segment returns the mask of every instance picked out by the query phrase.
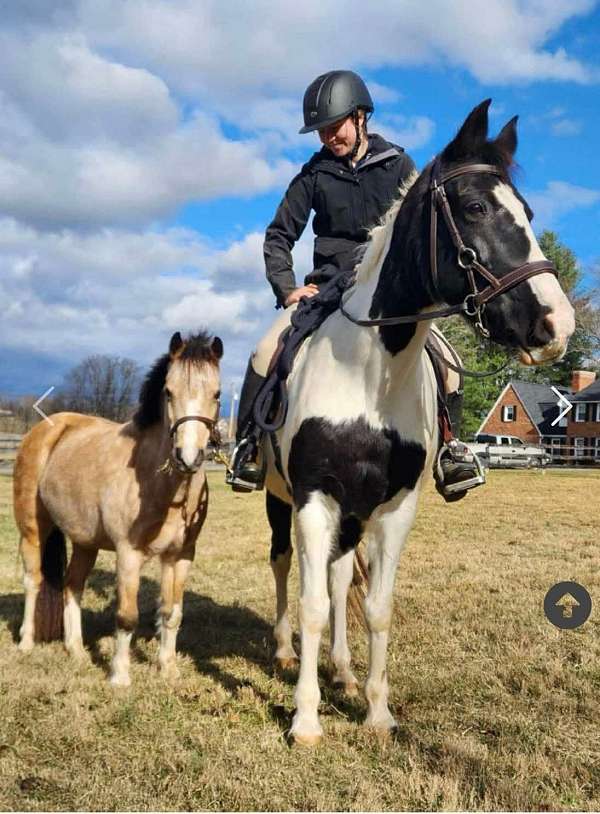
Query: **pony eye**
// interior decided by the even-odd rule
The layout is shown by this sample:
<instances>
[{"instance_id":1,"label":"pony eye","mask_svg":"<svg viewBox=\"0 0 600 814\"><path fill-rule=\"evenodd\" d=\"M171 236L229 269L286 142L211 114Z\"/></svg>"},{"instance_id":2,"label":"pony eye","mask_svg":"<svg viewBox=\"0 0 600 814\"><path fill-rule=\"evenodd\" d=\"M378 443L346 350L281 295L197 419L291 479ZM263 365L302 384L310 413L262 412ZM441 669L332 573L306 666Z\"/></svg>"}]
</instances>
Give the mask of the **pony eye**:
<instances>
[{"instance_id":1,"label":"pony eye","mask_svg":"<svg viewBox=\"0 0 600 814\"><path fill-rule=\"evenodd\" d=\"M469 214L476 215L483 215L487 212L485 204L481 201L473 201L466 205L466 210Z\"/></svg>"},{"instance_id":2,"label":"pony eye","mask_svg":"<svg viewBox=\"0 0 600 814\"><path fill-rule=\"evenodd\" d=\"M215 400L218 401L219 401L221 396L221 392L220 390L215 393Z\"/></svg>"},{"instance_id":3,"label":"pony eye","mask_svg":"<svg viewBox=\"0 0 600 814\"><path fill-rule=\"evenodd\" d=\"M172 394L170 390L169 389L165 389L165 393L168 401L169 400L170 401L172 397Z\"/></svg>"}]
</instances>

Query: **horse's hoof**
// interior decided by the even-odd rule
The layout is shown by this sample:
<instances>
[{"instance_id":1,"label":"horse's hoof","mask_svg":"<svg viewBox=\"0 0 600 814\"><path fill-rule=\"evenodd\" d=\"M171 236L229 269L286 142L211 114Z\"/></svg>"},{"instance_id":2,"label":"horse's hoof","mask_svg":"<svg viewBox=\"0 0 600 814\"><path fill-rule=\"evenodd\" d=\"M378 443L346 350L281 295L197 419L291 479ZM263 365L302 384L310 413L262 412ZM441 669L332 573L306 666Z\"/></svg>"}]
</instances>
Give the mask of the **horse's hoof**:
<instances>
[{"instance_id":1,"label":"horse's hoof","mask_svg":"<svg viewBox=\"0 0 600 814\"><path fill-rule=\"evenodd\" d=\"M287 658L276 657L274 661L275 667L277 670L284 671L294 670L298 669L299 665L299 659L296 657L285 657Z\"/></svg>"},{"instance_id":2,"label":"horse's hoof","mask_svg":"<svg viewBox=\"0 0 600 814\"><path fill-rule=\"evenodd\" d=\"M159 671L162 678L168 681L172 681L177 680L180 676L180 670L175 662L169 662L165 664L159 664Z\"/></svg>"},{"instance_id":3,"label":"horse's hoof","mask_svg":"<svg viewBox=\"0 0 600 814\"><path fill-rule=\"evenodd\" d=\"M343 693L346 697L351 698L357 697L359 694L359 687L357 682L351 681L346 682L342 681L335 681L333 684L334 689Z\"/></svg>"},{"instance_id":4,"label":"horse's hoof","mask_svg":"<svg viewBox=\"0 0 600 814\"><path fill-rule=\"evenodd\" d=\"M21 640L18 645L18 649L23 653L29 653L33 650L34 646L34 642L32 638L27 637Z\"/></svg>"},{"instance_id":5,"label":"horse's hoof","mask_svg":"<svg viewBox=\"0 0 600 814\"><path fill-rule=\"evenodd\" d=\"M131 687L131 678L127 675L111 675L110 680L111 686L117 689L126 688Z\"/></svg>"},{"instance_id":6,"label":"horse's hoof","mask_svg":"<svg viewBox=\"0 0 600 814\"><path fill-rule=\"evenodd\" d=\"M82 645L64 645L69 655L76 661L81 663L85 663L91 661L90 656L87 652Z\"/></svg>"},{"instance_id":7,"label":"horse's hoof","mask_svg":"<svg viewBox=\"0 0 600 814\"><path fill-rule=\"evenodd\" d=\"M318 733L309 733L303 734L291 731L290 736L290 740L295 744L305 747L315 747L322 741L322 734Z\"/></svg>"}]
</instances>

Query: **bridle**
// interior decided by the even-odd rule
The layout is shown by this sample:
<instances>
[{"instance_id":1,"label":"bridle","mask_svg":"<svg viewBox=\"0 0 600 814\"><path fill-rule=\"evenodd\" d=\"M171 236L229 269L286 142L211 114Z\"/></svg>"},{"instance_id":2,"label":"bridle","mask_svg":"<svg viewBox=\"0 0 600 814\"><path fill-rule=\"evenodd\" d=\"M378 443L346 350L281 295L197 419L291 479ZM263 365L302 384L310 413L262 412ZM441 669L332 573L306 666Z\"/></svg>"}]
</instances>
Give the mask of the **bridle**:
<instances>
[{"instance_id":1,"label":"bridle","mask_svg":"<svg viewBox=\"0 0 600 814\"><path fill-rule=\"evenodd\" d=\"M489 332L483 323L483 313L487 304L526 280L539 274L549 272L557 276L556 267L548 260L528 262L516 268L499 278L478 261L476 251L465 244L454 219L445 188L448 181L469 173L486 173L505 178L505 174L500 168L490 164L476 163L464 164L441 174L439 156L432 164L429 189L430 199L430 231L429 242L430 276L429 284L436 301L444 301L438 286L437 250L438 246L438 214L440 210L457 253L456 261L459 268L465 272L471 290L461 303L436 310L430 310L411 315L394 316L375 319L357 319L346 310L344 299L339 306L342 314L355 324L362 326L382 327L413 323L461 314L474 319L475 326L485 338L489 338ZM479 291L475 277L477 273L489 284Z\"/></svg>"}]
</instances>

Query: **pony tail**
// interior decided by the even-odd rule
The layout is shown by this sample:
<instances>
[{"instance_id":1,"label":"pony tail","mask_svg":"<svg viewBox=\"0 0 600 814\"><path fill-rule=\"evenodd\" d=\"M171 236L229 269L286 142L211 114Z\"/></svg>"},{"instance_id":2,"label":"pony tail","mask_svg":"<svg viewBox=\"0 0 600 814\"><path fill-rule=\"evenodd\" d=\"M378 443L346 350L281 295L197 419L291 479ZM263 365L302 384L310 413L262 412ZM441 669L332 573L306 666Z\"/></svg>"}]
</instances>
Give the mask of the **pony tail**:
<instances>
[{"instance_id":1,"label":"pony tail","mask_svg":"<svg viewBox=\"0 0 600 814\"><path fill-rule=\"evenodd\" d=\"M34 641L39 642L49 642L62 639L64 630L63 625L63 613L64 609L63 588L66 565L66 543L64 534L59 528L55 526L46 539L43 551L41 567L43 578L36 600L34 623Z\"/></svg>"}]
</instances>

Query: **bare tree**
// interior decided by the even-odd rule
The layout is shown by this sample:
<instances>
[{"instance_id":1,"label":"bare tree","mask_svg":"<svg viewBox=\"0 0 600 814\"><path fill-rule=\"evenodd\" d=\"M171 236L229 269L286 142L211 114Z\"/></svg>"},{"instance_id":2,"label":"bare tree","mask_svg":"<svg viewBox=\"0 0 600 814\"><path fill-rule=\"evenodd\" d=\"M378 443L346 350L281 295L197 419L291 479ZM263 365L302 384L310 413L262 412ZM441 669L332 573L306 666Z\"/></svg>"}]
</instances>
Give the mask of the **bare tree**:
<instances>
[{"instance_id":1,"label":"bare tree","mask_svg":"<svg viewBox=\"0 0 600 814\"><path fill-rule=\"evenodd\" d=\"M84 359L66 375L64 384L54 398L52 405L53 411L66 410L100 416L117 421L123 421L129 418L135 404L137 392L141 378L141 370L135 361L125 358L103 355L93 355Z\"/></svg>"}]
</instances>

